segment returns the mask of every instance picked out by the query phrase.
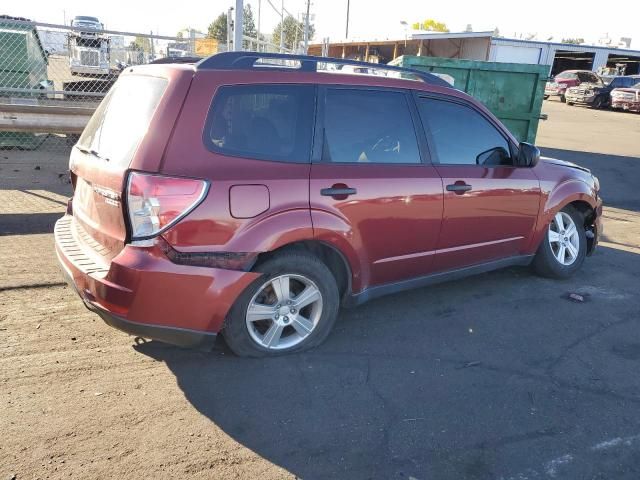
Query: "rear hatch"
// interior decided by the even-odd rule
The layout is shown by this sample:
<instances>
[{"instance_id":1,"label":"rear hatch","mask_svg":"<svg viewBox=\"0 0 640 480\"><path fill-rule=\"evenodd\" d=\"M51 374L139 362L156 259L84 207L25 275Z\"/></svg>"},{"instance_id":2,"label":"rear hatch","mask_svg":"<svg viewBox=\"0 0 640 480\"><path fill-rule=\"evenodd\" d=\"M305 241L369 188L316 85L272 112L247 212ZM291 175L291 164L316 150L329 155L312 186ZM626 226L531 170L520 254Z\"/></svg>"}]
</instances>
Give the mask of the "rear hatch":
<instances>
[{"instance_id":1,"label":"rear hatch","mask_svg":"<svg viewBox=\"0 0 640 480\"><path fill-rule=\"evenodd\" d=\"M193 76L193 68L189 66L162 65L131 68L123 73L92 116L78 142L72 150L70 161L71 178L74 187L73 214L78 238L88 245L107 262L121 251L127 238L126 214L123 203L124 191L128 173L131 169L154 173L159 171L163 153Z\"/></svg>"}]
</instances>

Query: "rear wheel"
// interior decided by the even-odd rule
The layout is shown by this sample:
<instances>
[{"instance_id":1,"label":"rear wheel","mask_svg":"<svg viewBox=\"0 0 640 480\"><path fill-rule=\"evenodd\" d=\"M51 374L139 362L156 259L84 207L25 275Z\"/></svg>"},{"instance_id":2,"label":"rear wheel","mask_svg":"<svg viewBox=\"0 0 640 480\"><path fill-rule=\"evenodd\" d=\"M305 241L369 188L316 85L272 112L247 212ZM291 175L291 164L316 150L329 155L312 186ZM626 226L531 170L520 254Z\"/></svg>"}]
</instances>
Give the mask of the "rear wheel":
<instances>
[{"instance_id":1,"label":"rear wheel","mask_svg":"<svg viewBox=\"0 0 640 480\"><path fill-rule=\"evenodd\" d=\"M567 100L566 104L569 106L573 106L575 104L572 102L568 102Z\"/></svg>"},{"instance_id":2,"label":"rear wheel","mask_svg":"<svg viewBox=\"0 0 640 480\"><path fill-rule=\"evenodd\" d=\"M339 302L339 294L335 278L326 265L315 256L302 251L283 253L263 263L255 269L264 274L249 286L239 298L229 314L223 333L228 345L237 355L255 357L271 356L306 350L320 344L328 335L337 317Z\"/></svg>"},{"instance_id":3,"label":"rear wheel","mask_svg":"<svg viewBox=\"0 0 640 480\"><path fill-rule=\"evenodd\" d=\"M549 95L544 95L543 98L545 100L547 100L549 97Z\"/></svg>"},{"instance_id":4,"label":"rear wheel","mask_svg":"<svg viewBox=\"0 0 640 480\"><path fill-rule=\"evenodd\" d=\"M552 278L567 278L580 268L586 255L587 243L583 216L574 208L568 205L556 214L548 226L545 236L539 247L533 262L533 268L540 275Z\"/></svg>"}]
</instances>

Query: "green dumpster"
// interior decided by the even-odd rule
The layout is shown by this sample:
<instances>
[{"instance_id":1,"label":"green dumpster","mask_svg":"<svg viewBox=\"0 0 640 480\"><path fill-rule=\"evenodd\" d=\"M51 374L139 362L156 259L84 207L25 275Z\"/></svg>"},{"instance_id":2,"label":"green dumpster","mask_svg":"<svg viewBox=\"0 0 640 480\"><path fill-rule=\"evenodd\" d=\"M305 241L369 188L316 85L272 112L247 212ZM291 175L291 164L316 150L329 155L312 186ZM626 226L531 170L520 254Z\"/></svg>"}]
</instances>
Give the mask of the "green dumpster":
<instances>
[{"instance_id":1,"label":"green dumpster","mask_svg":"<svg viewBox=\"0 0 640 480\"><path fill-rule=\"evenodd\" d=\"M534 143L541 111L545 84L549 73L549 67L544 65L504 63L405 55L394 60L391 64L435 73L448 75L454 79L454 86L482 102L519 140Z\"/></svg>"},{"instance_id":2,"label":"green dumpster","mask_svg":"<svg viewBox=\"0 0 640 480\"><path fill-rule=\"evenodd\" d=\"M0 95L2 101L13 101L17 98L38 98L46 95L47 81L47 68L48 60L35 26L22 20L6 16L0 16ZM46 136L20 132L0 132L0 148L15 147L27 149L37 148L42 142Z\"/></svg>"}]
</instances>

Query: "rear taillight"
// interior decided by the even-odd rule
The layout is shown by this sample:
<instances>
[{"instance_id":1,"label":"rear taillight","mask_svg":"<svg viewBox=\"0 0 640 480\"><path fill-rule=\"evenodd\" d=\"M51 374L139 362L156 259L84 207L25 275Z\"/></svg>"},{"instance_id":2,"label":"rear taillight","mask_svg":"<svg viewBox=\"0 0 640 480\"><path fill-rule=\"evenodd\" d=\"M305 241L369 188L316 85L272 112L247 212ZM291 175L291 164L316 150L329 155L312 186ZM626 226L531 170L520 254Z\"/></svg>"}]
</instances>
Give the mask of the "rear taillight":
<instances>
[{"instance_id":1,"label":"rear taillight","mask_svg":"<svg viewBox=\"0 0 640 480\"><path fill-rule=\"evenodd\" d=\"M147 239L155 236L172 226L194 209L205 198L209 184L203 180L162 176L131 172L128 179L127 188L127 207L131 231L132 240L138 240Z\"/></svg>"}]
</instances>

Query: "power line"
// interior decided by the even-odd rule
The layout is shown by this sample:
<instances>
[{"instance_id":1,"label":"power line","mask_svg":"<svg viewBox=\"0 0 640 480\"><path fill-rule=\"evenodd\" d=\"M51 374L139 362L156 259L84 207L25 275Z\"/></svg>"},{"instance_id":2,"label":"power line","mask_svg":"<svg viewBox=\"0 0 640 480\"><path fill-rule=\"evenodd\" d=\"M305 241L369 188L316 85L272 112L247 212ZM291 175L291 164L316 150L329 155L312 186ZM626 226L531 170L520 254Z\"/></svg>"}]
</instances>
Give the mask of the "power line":
<instances>
[{"instance_id":1,"label":"power line","mask_svg":"<svg viewBox=\"0 0 640 480\"><path fill-rule=\"evenodd\" d=\"M284 12L289 16L293 17L294 19L297 18L288 11L288 10L283 7L282 8L282 12L278 9L278 8L274 6L271 0L266 0L269 4L278 15L281 16L283 22L285 16L281 14ZM296 21L295 26L300 32L304 34L304 31Z\"/></svg>"}]
</instances>

